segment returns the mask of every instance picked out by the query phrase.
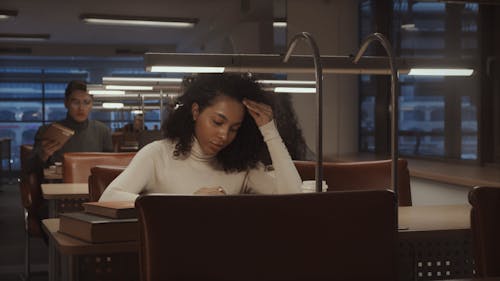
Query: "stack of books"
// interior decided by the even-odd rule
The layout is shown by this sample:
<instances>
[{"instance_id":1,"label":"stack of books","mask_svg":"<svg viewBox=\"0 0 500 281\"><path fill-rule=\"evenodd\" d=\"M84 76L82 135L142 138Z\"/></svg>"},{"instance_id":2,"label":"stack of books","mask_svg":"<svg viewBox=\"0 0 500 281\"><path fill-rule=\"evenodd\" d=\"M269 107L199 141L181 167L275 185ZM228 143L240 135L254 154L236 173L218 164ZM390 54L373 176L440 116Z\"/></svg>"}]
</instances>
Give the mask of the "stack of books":
<instances>
[{"instance_id":1,"label":"stack of books","mask_svg":"<svg viewBox=\"0 0 500 281\"><path fill-rule=\"evenodd\" d=\"M134 206L134 202L128 201L120 201L118 202L91 202L83 203L84 211L80 212L64 213L60 214L60 223L59 232L91 243L121 242L138 240L138 222L136 210Z\"/></svg>"}]
</instances>

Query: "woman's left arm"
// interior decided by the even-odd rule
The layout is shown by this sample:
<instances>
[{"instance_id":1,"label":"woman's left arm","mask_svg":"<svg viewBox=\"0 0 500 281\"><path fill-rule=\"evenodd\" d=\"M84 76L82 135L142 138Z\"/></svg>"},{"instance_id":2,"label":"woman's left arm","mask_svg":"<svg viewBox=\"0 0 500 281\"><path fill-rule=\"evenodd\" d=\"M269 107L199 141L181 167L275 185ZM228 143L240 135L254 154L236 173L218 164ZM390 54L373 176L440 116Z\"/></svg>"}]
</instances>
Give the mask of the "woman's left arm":
<instances>
[{"instance_id":1,"label":"woman's left arm","mask_svg":"<svg viewBox=\"0 0 500 281\"><path fill-rule=\"evenodd\" d=\"M262 168L256 169L250 171L248 177L247 185L253 192L260 193L282 194L289 193L296 193L300 192L300 187L302 183L301 179L291 158L284 144L273 120L271 107L267 105L247 100L243 102L258 125L269 151L274 170L273 175Z\"/></svg>"}]
</instances>

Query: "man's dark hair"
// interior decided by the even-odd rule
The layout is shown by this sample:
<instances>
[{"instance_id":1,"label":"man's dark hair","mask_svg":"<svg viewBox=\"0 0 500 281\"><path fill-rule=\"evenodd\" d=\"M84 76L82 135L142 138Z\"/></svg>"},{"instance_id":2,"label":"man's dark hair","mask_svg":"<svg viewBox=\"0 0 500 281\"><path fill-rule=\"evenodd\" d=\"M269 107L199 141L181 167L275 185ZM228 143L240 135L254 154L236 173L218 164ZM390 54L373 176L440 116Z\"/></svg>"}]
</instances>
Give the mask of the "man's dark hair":
<instances>
[{"instance_id":1,"label":"man's dark hair","mask_svg":"<svg viewBox=\"0 0 500 281\"><path fill-rule=\"evenodd\" d=\"M185 85L186 89L183 95L178 98L176 106L169 114L165 122L163 122L162 129L164 136L176 143L174 156L186 156L191 150L194 137L194 123L191 109L193 103L198 103L200 113L207 107L213 105L217 98L221 96L226 96L242 102L244 98L258 102L265 103L270 105L270 102L264 94L259 85L251 78L247 76L228 74L201 74L193 78L189 79ZM230 172L242 171L256 167L259 161L259 157L265 148L265 144L262 136L255 122L245 108L245 115L236 137L231 143L216 155L217 162L225 171Z\"/></svg>"},{"instance_id":2,"label":"man's dark hair","mask_svg":"<svg viewBox=\"0 0 500 281\"><path fill-rule=\"evenodd\" d=\"M65 99L68 99L72 92L79 90L87 92L87 84L83 81L77 80L73 80L69 82L65 90Z\"/></svg>"}]
</instances>

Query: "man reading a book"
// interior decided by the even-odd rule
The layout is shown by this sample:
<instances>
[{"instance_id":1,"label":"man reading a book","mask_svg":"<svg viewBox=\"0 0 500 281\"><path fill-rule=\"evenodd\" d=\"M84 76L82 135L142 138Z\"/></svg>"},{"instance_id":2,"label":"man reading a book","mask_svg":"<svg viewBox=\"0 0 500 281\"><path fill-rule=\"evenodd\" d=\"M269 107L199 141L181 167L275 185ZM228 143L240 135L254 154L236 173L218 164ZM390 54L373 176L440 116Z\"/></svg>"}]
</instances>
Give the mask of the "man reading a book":
<instances>
[{"instance_id":1,"label":"man reading a book","mask_svg":"<svg viewBox=\"0 0 500 281\"><path fill-rule=\"evenodd\" d=\"M65 119L56 122L58 126L56 131L52 128L48 130L51 125L45 125L39 128L35 136L34 151L34 163L40 168L49 166L56 162L62 162L63 153L68 152L112 152L113 149L110 130L104 123L94 120L89 120L88 118L92 108L93 100L92 96L88 93L86 82L75 80L68 83L65 92L65 97L64 104L67 109L67 115ZM53 133L48 133L54 131L58 132L61 136L65 135L69 137L58 137Z\"/></svg>"}]
</instances>

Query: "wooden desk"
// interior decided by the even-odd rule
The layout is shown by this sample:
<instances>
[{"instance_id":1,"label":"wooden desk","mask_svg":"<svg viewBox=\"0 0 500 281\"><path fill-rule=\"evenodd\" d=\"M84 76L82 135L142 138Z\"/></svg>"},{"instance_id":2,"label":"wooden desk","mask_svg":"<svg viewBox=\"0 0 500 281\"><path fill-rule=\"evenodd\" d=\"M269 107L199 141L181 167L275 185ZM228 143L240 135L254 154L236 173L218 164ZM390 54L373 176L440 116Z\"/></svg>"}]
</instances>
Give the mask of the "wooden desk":
<instances>
[{"instance_id":1,"label":"wooden desk","mask_svg":"<svg viewBox=\"0 0 500 281\"><path fill-rule=\"evenodd\" d=\"M41 185L43 197L48 200L49 206L49 218L57 218L61 212L83 211L81 203L88 201L89 196L88 193L88 183L45 183ZM49 241L49 280L53 281L60 280L68 280L66 273L69 271L63 270L61 272L61 263L72 262L72 258L66 259L61 257L56 247L55 241L52 237ZM69 266L62 265L65 270ZM47 232L49 235L50 231Z\"/></svg>"},{"instance_id":2,"label":"wooden desk","mask_svg":"<svg viewBox=\"0 0 500 281\"><path fill-rule=\"evenodd\" d=\"M399 225L409 229L399 231L399 255L398 260L399 280L430 280L460 278L471 278L473 273L473 265L472 240L470 228L470 205L450 205L448 206L423 206L399 207Z\"/></svg>"},{"instance_id":3,"label":"wooden desk","mask_svg":"<svg viewBox=\"0 0 500 281\"><path fill-rule=\"evenodd\" d=\"M139 280L138 241L129 242L107 243L92 244L69 236L59 232L59 219L45 219L43 222L43 228L49 237L49 244L56 249L63 258L51 261L55 266L49 265L52 271L50 275L50 280ZM63 270L59 271L61 267Z\"/></svg>"},{"instance_id":4,"label":"wooden desk","mask_svg":"<svg viewBox=\"0 0 500 281\"><path fill-rule=\"evenodd\" d=\"M407 227L409 229L400 231L403 233L407 232L426 231L458 230L463 229L470 229L470 213L471 205L444 205L442 206L422 206L400 207L398 208L399 212L399 225Z\"/></svg>"},{"instance_id":5,"label":"wooden desk","mask_svg":"<svg viewBox=\"0 0 500 281\"><path fill-rule=\"evenodd\" d=\"M448 206L425 206L399 207L399 225L408 227L408 229L399 231L398 260L399 280L430 280L460 278L472 278L472 247L469 216L470 206L466 205L452 205ZM85 272L90 271L91 266L100 268L104 265L95 261L91 255L100 255L98 261L102 262L104 253L106 257L115 254L113 261L116 261L120 253L125 253L126 257L121 259L128 265L108 264L120 270L138 269L138 262L135 264L127 262L137 260L138 242L93 244L78 240L57 232L58 226L58 219L44 220L44 227L53 241L58 251L66 256L85 256L86 259L79 258L80 264L76 263L73 257L73 266L87 268ZM88 275L91 280L122 280L109 277L101 279L93 275ZM93 261L93 265L81 264L82 260ZM104 274L102 268L98 273L93 269L95 274ZM82 272L81 268L75 271L74 269L70 272Z\"/></svg>"},{"instance_id":6,"label":"wooden desk","mask_svg":"<svg viewBox=\"0 0 500 281\"><path fill-rule=\"evenodd\" d=\"M43 198L49 200L49 217L52 218L58 217L58 214L62 212L77 211L81 211L82 209L81 203L88 201L89 196L88 185L87 183L45 183L41 185Z\"/></svg>"}]
</instances>

